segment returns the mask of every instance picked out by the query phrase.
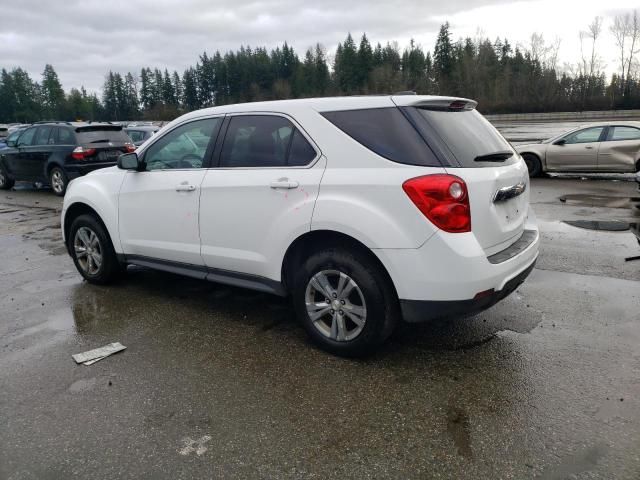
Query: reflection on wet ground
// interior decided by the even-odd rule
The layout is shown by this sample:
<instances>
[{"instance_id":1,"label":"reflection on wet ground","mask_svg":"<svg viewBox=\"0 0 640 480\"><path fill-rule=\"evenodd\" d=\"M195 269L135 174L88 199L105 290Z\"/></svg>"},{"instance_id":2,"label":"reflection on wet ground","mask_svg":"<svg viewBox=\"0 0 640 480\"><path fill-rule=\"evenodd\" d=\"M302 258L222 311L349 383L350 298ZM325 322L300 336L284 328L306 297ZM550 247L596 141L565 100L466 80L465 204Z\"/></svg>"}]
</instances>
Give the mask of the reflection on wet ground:
<instances>
[{"instance_id":1,"label":"reflection on wet ground","mask_svg":"<svg viewBox=\"0 0 640 480\"><path fill-rule=\"evenodd\" d=\"M582 220L566 220L565 223L572 226L590 230L603 231L620 232L632 230L637 232L638 224L633 224L617 221Z\"/></svg>"},{"instance_id":2,"label":"reflection on wet ground","mask_svg":"<svg viewBox=\"0 0 640 480\"><path fill-rule=\"evenodd\" d=\"M640 216L640 197L623 197L606 195L582 194L569 194L558 197L560 201L571 205L608 208L628 208L630 213L636 216Z\"/></svg>"}]
</instances>

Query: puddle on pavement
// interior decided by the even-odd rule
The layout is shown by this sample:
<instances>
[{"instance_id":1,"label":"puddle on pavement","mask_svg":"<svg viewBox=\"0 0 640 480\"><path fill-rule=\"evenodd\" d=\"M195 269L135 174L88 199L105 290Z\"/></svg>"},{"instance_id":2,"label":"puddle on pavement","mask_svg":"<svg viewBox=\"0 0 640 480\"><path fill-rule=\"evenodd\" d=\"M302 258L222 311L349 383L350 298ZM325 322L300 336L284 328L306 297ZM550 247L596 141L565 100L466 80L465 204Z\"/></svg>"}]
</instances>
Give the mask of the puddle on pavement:
<instances>
[{"instance_id":1,"label":"puddle on pavement","mask_svg":"<svg viewBox=\"0 0 640 480\"><path fill-rule=\"evenodd\" d=\"M596 220L565 220L564 223L571 226L584 229L596 231L617 232L625 232L629 231L640 239L640 223L631 223L613 220L604 221Z\"/></svg>"},{"instance_id":2,"label":"puddle on pavement","mask_svg":"<svg viewBox=\"0 0 640 480\"><path fill-rule=\"evenodd\" d=\"M560 201L567 204L581 206L609 208L630 208L634 215L640 215L640 197L618 197L607 195L572 194L571 194L570 194L559 197Z\"/></svg>"}]
</instances>

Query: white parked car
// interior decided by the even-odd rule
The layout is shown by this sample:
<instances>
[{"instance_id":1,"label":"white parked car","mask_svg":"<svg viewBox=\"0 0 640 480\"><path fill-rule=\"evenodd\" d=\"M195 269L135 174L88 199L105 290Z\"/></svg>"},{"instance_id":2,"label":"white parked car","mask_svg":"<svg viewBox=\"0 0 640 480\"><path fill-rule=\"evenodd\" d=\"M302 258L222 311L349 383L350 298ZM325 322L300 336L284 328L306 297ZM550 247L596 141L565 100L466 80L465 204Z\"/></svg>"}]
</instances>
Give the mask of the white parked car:
<instances>
[{"instance_id":1,"label":"white parked car","mask_svg":"<svg viewBox=\"0 0 640 480\"><path fill-rule=\"evenodd\" d=\"M120 156L118 167L102 169L70 182L64 201L62 224L68 250L82 276L89 282L104 284L116 278L129 263L291 297L297 314L310 336L322 347L337 354L358 355L371 351L389 336L400 319L410 322L481 312L509 294L531 273L538 254L539 235L534 215L529 206L529 180L525 163L496 130L475 110L476 103L467 99L400 95L311 99L230 105L195 111L176 119L134 153Z\"/></svg>"}]
</instances>

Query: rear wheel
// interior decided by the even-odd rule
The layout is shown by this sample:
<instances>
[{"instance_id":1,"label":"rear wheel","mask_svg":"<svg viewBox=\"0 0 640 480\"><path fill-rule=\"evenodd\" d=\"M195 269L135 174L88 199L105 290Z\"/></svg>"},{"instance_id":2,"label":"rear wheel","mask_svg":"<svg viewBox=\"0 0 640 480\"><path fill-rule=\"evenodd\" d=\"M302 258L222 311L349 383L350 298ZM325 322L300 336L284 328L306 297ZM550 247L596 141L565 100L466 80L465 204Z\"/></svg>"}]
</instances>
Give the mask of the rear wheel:
<instances>
[{"instance_id":1,"label":"rear wheel","mask_svg":"<svg viewBox=\"0 0 640 480\"><path fill-rule=\"evenodd\" d=\"M63 170L59 167L55 167L51 169L49 176L50 184L53 191L57 196L64 196L67 187L68 181L67 177Z\"/></svg>"},{"instance_id":2,"label":"rear wheel","mask_svg":"<svg viewBox=\"0 0 640 480\"><path fill-rule=\"evenodd\" d=\"M15 182L14 180L9 178L4 169L0 164L0 189L4 190L8 190L12 188L14 186Z\"/></svg>"},{"instance_id":3,"label":"rear wheel","mask_svg":"<svg viewBox=\"0 0 640 480\"><path fill-rule=\"evenodd\" d=\"M399 317L398 301L388 279L366 255L337 248L329 248L313 254L303 264L296 274L293 291L293 300L297 315L313 341L322 348L334 354L345 356L362 356L370 353L385 341L392 332Z\"/></svg>"},{"instance_id":4,"label":"rear wheel","mask_svg":"<svg viewBox=\"0 0 640 480\"><path fill-rule=\"evenodd\" d=\"M521 155L527 166L529 173L529 177L539 177L542 173L542 168L540 160L537 156L533 154L526 153Z\"/></svg>"},{"instance_id":5,"label":"rear wheel","mask_svg":"<svg viewBox=\"0 0 640 480\"><path fill-rule=\"evenodd\" d=\"M90 283L99 284L106 284L111 282L119 276L121 268L106 229L93 215L79 215L72 223L67 240L70 252L76 267L81 275Z\"/></svg>"}]
</instances>

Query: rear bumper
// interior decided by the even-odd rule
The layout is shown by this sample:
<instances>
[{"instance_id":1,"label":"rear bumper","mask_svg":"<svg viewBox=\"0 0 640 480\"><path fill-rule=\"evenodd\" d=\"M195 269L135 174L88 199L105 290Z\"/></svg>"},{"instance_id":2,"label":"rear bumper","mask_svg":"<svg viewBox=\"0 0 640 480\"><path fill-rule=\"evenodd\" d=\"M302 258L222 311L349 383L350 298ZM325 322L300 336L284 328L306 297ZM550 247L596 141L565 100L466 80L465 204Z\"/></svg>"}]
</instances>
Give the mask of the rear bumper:
<instances>
[{"instance_id":1,"label":"rear bumper","mask_svg":"<svg viewBox=\"0 0 640 480\"><path fill-rule=\"evenodd\" d=\"M410 323L416 323L439 319L443 319L455 317L460 318L477 314L489 308L505 298L521 285L531 272L535 266L536 260L523 271L505 283L503 289L499 291L494 291L492 294L469 300L447 301L400 300L401 313L404 321Z\"/></svg>"},{"instance_id":2,"label":"rear bumper","mask_svg":"<svg viewBox=\"0 0 640 480\"><path fill-rule=\"evenodd\" d=\"M68 178L73 179L87 174L92 171L104 168L115 166L118 163L114 161L115 162L94 162L66 164L64 168Z\"/></svg>"},{"instance_id":3,"label":"rear bumper","mask_svg":"<svg viewBox=\"0 0 640 480\"><path fill-rule=\"evenodd\" d=\"M418 249L377 249L373 250L387 270L394 284L406 320L411 322L428 320L434 318L473 314L488 308L508 295L527 277L538 257L540 237L534 213L530 208L522 235L500 252L485 251L472 232L454 234L439 231Z\"/></svg>"}]
</instances>

